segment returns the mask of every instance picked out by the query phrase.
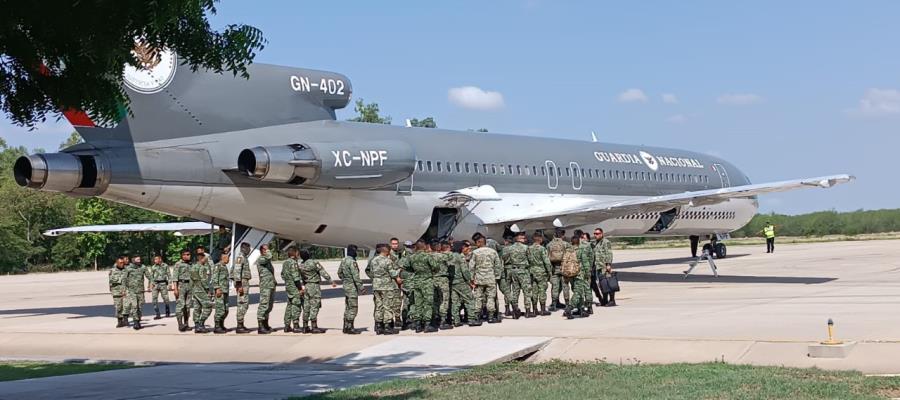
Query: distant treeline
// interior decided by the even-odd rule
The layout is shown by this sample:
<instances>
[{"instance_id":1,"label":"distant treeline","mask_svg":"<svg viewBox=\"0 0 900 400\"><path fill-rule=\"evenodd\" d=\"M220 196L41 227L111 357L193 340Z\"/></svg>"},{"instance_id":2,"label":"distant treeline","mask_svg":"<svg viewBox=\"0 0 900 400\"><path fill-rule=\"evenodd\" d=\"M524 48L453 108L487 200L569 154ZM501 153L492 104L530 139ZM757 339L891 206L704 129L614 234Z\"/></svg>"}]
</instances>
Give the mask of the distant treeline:
<instances>
[{"instance_id":1,"label":"distant treeline","mask_svg":"<svg viewBox=\"0 0 900 400\"><path fill-rule=\"evenodd\" d=\"M900 231L900 209L884 209L882 210L861 210L849 212L823 211L800 215L768 214L758 214L744 227L732 233L732 237L747 237L760 236L763 228L767 221L776 225L776 233L780 236L819 236L840 234L851 235L879 233Z\"/></svg>"}]
</instances>

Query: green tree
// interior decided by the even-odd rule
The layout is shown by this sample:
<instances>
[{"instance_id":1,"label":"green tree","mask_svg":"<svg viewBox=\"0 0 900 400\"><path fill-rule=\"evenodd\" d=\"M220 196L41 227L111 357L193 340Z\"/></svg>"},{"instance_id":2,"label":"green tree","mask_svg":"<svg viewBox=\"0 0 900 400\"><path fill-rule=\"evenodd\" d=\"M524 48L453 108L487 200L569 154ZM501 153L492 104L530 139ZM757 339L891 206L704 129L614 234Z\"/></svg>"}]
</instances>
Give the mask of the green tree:
<instances>
[{"instance_id":1,"label":"green tree","mask_svg":"<svg viewBox=\"0 0 900 400\"><path fill-rule=\"evenodd\" d=\"M410 124L412 127L433 128L437 128L436 122L434 121L433 117L428 117L421 120L415 119L410 119Z\"/></svg>"},{"instance_id":2,"label":"green tree","mask_svg":"<svg viewBox=\"0 0 900 400\"><path fill-rule=\"evenodd\" d=\"M64 149L78 144L83 143L83 139L77 131L73 131L65 142L61 143L58 150L62 150Z\"/></svg>"},{"instance_id":3,"label":"green tree","mask_svg":"<svg viewBox=\"0 0 900 400\"><path fill-rule=\"evenodd\" d=\"M113 210L109 203L102 199L94 197L90 198L79 199L76 206L75 224L79 226L86 225L95 225L108 224L112 221L113 215ZM84 259L88 260L92 263L95 270L97 270L99 262L107 253L107 249L110 241L107 233L97 232L89 232L87 233L79 233L77 237L78 248Z\"/></svg>"},{"instance_id":4,"label":"green tree","mask_svg":"<svg viewBox=\"0 0 900 400\"><path fill-rule=\"evenodd\" d=\"M372 103L366 104L362 98L359 98L355 103L354 111L358 114L356 118L349 119L349 121L356 122L383 124L391 124L391 116L383 117L379 115L380 110L377 103Z\"/></svg>"},{"instance_id":5,"label":"green tree","mask_svg":"<svg viewBox=\"0 0 900 400\"><path fill-rule=\"evenodd\" d=\"M203 68L247 76L246 68L265 44L261 31L248 25L229 25L220 31L211 29L207 16L216 12L215 0L196 0L130 1L109 2L96 0L45 3L32 1L0 0L0 76L0 108L15 124L30 126L61 110L74 109L86 110L95 121L102 123L118 122L129 99L122 88L124 65L141 68L142 64L134 51L137 37L145 53L159 61L161 55L153 49L172 49L193 69Z\"/></svg>"}]
</instances>

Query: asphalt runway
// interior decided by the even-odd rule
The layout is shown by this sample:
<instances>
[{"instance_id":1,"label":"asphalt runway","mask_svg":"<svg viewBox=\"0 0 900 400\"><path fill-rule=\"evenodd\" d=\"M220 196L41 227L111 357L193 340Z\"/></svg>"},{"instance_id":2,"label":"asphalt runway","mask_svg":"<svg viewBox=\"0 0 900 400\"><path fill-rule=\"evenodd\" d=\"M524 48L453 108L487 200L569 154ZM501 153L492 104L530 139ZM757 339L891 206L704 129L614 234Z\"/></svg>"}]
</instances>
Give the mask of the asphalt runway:
<instances>
[{"instance_id":1,"label":"asphalt runway","mask_svg":"<svg viewBox=\"0 0 900 400\"><path fill-rule=\"evenodd\" d=\"M622 288L616 308L598 308L591 318L565 320L559 312L547 317L515 320L475 328L465 327L426 335L405 332L397 336L375 336L372 330L372 291L361 297L357 327L368 331L354 337L340 334L344 298L340 287L323 286L324 298L318 325L329 329L325 334L220 335L177 332L174 318L153 320L151 303L144 306L145 330L116 329L105 272L81 272L0 277L0 352L6 358L123 360L190 363L332 363L347 359L359 359L370 352L384 357L386 345L403 354L402 338L426 336L433 346L425 345L422 356L433 366L465 366L507 359L509 354L521 355L522 349L538 350L527 359L537 362L550 359L585 360L599 359L617 363L721 361L765 365L814 366L831 369L855 369L872 373L900 373L900 241L884 240L786 245L778 246L775 254L766 254L764 247L730 246L728 258L717 261L720 276L716 279L702 263L687 280L682 273L688 267L687 248L615 251L615 266L620 274ZM834 319L837 337L857 344L845 359L819 359L807 357L807 346L825 339L827 319ZM522 337L526 344L502 349L467 363L452 362L459 357L445 343L468 348L490 338ZM269 323L280 328L284 308L282 286ZM250 306L248 325L255 327L256 304ZM327 262L326 267L335 279L337 262ZM233 307L226 326L235 327ZM258 293L253 281L252 297L255 303ZM456 341L440 339L449 336L458 337Z\"/></svg>"}]
</instances>

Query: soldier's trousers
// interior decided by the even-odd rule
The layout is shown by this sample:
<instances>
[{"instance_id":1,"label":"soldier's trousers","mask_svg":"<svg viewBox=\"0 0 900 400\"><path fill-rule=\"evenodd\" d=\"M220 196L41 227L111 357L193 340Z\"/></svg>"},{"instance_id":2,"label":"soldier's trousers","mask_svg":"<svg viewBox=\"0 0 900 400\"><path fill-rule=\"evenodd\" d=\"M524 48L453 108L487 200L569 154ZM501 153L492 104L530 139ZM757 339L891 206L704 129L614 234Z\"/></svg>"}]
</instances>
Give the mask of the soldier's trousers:
<instances>
[{"instance_id":1,"label":"soldier's trousers","mask_svg":"<svg viewBox=\"0 0 900 400\"><path fill-rule=\"evenodd\" d=\"M245 279L241 279L241 285L244 291L244 295L237 294L237 305L236 318L238 323L243 323L250 304L250 287L249 280Z\"/></svg>"},{"instance_id":2,"label":"soldier's trousers","mask_svg":"<svg viewBox=\"0 0 900 400\"><path fill-rule=\"evenodd\" d=\"M565 278L567 283L571 288L572 294L571 301L566 305L570 305L574 308L586 307L584 292L585 294L585 289L590 290L582 276L580 274L571 278Z\"/></svg>"},{"instance_id":3,"label":"soldier's trousers","mask_svg":"<svg viewBox=\"0 0 900 400\"><path fill-rule=\"evenodd\" d=\"M518 306L519 302L520 292L524 304L524 308L526 311L531 310L531 301L532 293L531 276L527 267L517 267L509 270L510 282L510 294L511 298L510 305Z\"/></svg>"},{"instance_id":4,"label":"soldier's trousers","mask_svg":"<svg viewBox=\"0 0 900 400\"><path fill-rule=\"evenodd\" d=\"M204 325L211 313L213 305L208 292L203 289L198 287L193 287L191 295L192 295L193 311L195 325L196 324Z\"/></svg>"},{"instance_id":5,"label":"soldier's trousers","mask_svg":"<svg viewBox=\"0 0 900 400\"><path fill-rule=\"evenodd\" d=\"M400 296L398 296L396 301L397 309L401 314L396 314L396 310L394 316L400 315L402 320L411 321L416 320L415 313L415 309L413 305L415 301L414 296L414 290L412 289L413 283L410 283L406 285L404 290L400 290Z\"/></svg>"},{"instance_id":6,"label":"soldier's trousers","mask_svg":"<svg viewBox=\"0 0 900 400\"><path fill-rule=\"evenodd\" d=\"M353 322L358 314L358 292L354 287L349 290L346 286L344 289L345 297L345 304L344 321L349 322Z\"/></svg>"},{"instance_id":7,"label":"soldier's trousers","mask_svg":"<svg viewBox=\"0 0 900 400\"><path fill-rule=\"evenodd\" d=\"M437 312L438 322L445 323L450 305L451 294L449 280L447 277L434 277L433 281L435 297L435 306L434 308Z\"/></svg>"},{"instance_id":8,"label":"soldier's trousers","mask_svg":"<svg viewBox=\"0 0 900 400\"><path fill-rule=\"evenodd\" d=\"M394 321L394 305L397 301L396 297L399 291L400 290L374 290L373 294L375 306L374 313L374 319L376 323L389 323Z\"/></svg>"},{"instance_id":9,"label":"soldier's trousers","mask_svg":"<svg viewBox=\"0 0 900 400\"><path fill-rule=\"evenodd\" d=\"M158 300L160 296L162 297L164 306L168 306L170 300L169 297L169 287L168 282L158 282L153 284L151 296L154 309L159 314L159 309Z\"/></svg>"},{"instance_id":10,"label":"soldier's trousers","mask_svg":"<svg viewBox=\"0 0 900 400\"><path fill-rule=\"evenodd\" d=\"M583 269L581 275L583 285L581 286L583 303L582 307L587 307L593 303L593 295L591 285L592 275L590 269Z\"/></svg>"},{"instance_id":11,"label":"soldier's trousers","mask_svg":"<svg viewBox=\"0 0 900 400\"><path fill-rule=\"evenodd\" d=\"M191 287L190 283L185 283L177 282L178 294L176 297L176 307L175 312L176 318L180 320L185 316L189 316L191 307Z\"/></svg>"},{"instance_id":12,"label":"soldier's trousers","mask_svg":"<svg viewBox=\"0 0 900 400\"><path fill-rule=\"evenodd\" d=\"M570 300L570 291L568 282L565 279L560 273L555 273L550 277L551 293L551 302L555 303L559 301L560 292L562 292L566 304L568 304Z\"/></svg>"},{"instance_id":13,"label":"soldier's trousers","mask_svg":"<svg viewBox=\"0 0 900 400\"><path fill-rule=\"evenodd\" d=\"M419 322L430 323L433 315L434 285L432 279L428 279L424 280L418 281L413 286L415 301L413 305L415 312L414 320Z\"/></svg>"},{"instance_id":14,"label":"soldier's trousers","mask_svg":"<svg viewBox=\"0 0 900 400\"><path fill-rule=\"evenodd\" d=\"M316 283L309 283L304 286L305 290L303 297L303 307L302 305L303 315L302 319L304 322L309 321L316 321L321 305L321 291L320 284Z\"/></svg>"},{"instance_id":15,"label":"soldier's trousers","mask_svg":"<svg viewBox=\"0 0 900 400\"><path fill-rule=\"evenodd\" d=\"M476 285L474 290L475 304L476 309L478 312L474 314L470 314L470 317L480 315L480 311L482 307L486 307L489 315L491 315L497 311L495 304L497 293L497 289L496 285Z\"/></svg>"},{"instance_id":16,"label":"soldier's trousers","mask_svg":"<svg viewBox=\"0 0 900 400\"><path fill-rule=\"evenodd\" d=\"M124 315L124 299L125 293L119 289L115 288L112 290L116 291L112 294L113 299L114 309L116 318L120 318Z\"/></svg>"},{"instance_id":17,"label":"soldier's trousers","mask_svg":"<svg viewBox=\"0 0 900 400\"><path fill-rule=\"evenodd\" d=\"M548 281L549 277L548 277L545 269L541 268L532 268L530 274L532 286L532 296L531 300L536 304L546 306L547 297Z\"/></svg>"},{"instance_id":18,"label":"soldier's trousers","mask_svg":"<svg viewBox=\"0 0 900 400\"><path fill-rule=\"evenodd\" d=\"M303 299L299 293L294 294L288 293L287 303L286 303L284 315L284 323L285 327L289 326L293 323L295 323L299 321L301 315L303 304Z\"/></svg>"},{"instance_id":19,"label":"soldier's trousers","mask_svg":"<svg viewBox=\"0 0 900 400\"><path fill-rule=\"evenodd\" d=\"M499 281L497 285L499 290L503 294L504 300L504 305L509 306L514 303L513 302L511 291L510 276L513 272L508 269L504 272L504 276Z\"/></svg>"},{"instance_id":20,"label":"soldier's trousers","mask_svg":"<svg viewBox=\"0 0 900 400\"><path fill-rule=\"evenodd\" d=\"M219 323L224 323L224 321L227 317L229 312L228 296L227 293L222 293L222 296L213 300L214 304L215 311L214 318L214 322Z\"/></svg>"},{"instance_id":21,"label":"soldier's trousers","mask_svg":"<svg viewBox=\"0 0 900 400\"><path fill-rule=\"evenodd\" d=\"M275 288L266 288L260 287L260 291L259 304L257 312L257 320L263 320L268 321L270 313L273 307L274 299Z\"/></svg>"},{"instance_id":22,"label":"soldier's trousers","mask_svg":"<svg viewBox=\"0 0 900 400\"><path fill-rule=\"evenodd\" d=\"M480 308L476 308L475 298L469 285L465 283L459 283L452 286L452 292L451 296L452 304L450 311L453 323L455 324L460 322L460 309L463 308L466 310L466 315L470 318L470 322L474 322L480 312Z\"/></svg>"}]
</instances>

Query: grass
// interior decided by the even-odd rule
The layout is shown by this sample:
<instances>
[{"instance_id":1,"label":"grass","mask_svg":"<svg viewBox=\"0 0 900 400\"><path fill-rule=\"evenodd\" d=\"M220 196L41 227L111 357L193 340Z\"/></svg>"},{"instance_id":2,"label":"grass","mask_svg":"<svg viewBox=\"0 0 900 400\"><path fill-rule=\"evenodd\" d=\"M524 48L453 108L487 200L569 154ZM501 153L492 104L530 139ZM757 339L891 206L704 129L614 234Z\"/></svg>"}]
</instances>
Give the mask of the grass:
<instances>
[{"instance_id":1,"label":"grass","mask_svg":"<svg viewBox=\"0 0 900 400\"><path fill-rule=\"evenodd\" d=\"M77 374L96 372L129 368L134 368L130 365L114 364L90 364L58 363L34 361L0 361L0 381L8 381L46 377Z\"/></svg>"},{"instance_id":2,"label":"grass","mask_svg":"<svg viewBox=\"0 0 900 400\"><path fill-rule=\"evenodd\" d=\"M857 372L835 372L813 369L732 365L722 363L620 366L598 362L581 364L555 361L546 363L532 364L518 362L483 366L451 374L418 379L401 379L315 395L308 399L351 400L374 399L514 399L518 400L539 399L800 399L880 399L900 397L900 377L867 377Z\"/></svg>"}]
</instances>

